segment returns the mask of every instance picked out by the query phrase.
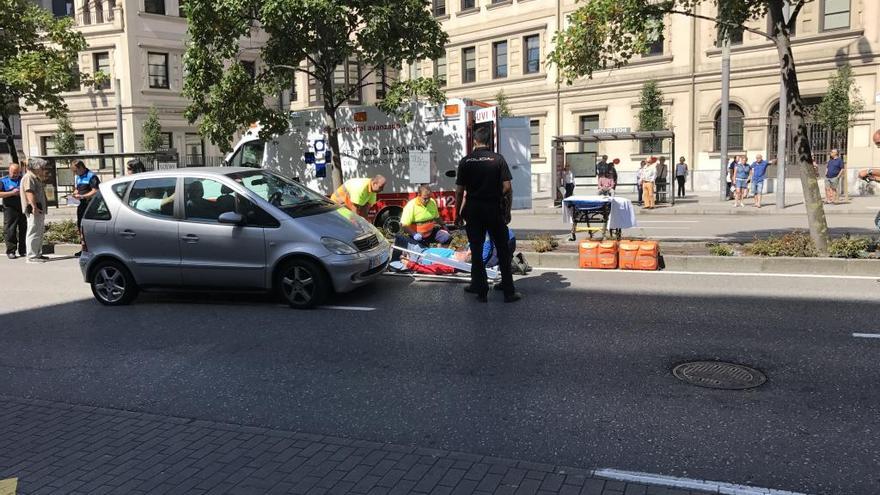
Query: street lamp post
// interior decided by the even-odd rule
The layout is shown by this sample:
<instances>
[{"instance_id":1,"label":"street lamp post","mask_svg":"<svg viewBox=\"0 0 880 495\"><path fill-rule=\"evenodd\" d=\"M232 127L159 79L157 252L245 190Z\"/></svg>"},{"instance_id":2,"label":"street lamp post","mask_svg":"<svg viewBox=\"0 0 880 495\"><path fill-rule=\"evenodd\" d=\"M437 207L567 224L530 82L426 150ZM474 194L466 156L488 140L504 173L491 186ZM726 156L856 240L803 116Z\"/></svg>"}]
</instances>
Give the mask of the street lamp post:
<instances>
[{"instance_id":1,"label":"street lamp post","mask_svg":"<svg viewBox=\"0 0 880 495\"><path fill-rule=\"evenodd\" d=\"M727 178L728 172L727 165L728 161L729 103L730 75L730 41L726 36L722 43L722 78L720 128L720 156L721 163L720 186L721 192L720 197L721 201L726 201L728 192L727 185Z\"/></svg>"}]
</instances>

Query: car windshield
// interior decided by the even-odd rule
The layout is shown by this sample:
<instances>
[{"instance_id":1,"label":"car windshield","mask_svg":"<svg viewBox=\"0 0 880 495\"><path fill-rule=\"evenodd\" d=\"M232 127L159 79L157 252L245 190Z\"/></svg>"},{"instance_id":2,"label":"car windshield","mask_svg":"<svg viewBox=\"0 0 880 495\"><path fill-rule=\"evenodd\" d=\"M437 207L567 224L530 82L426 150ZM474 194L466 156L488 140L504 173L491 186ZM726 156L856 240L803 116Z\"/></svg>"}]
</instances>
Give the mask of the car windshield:
<instances>
[{"instance_id":1,"label":"car windshield","mask_svg":"<svg viewBox=\"0 0 880 495\"><path fill-rule=\"evenodd\" d=\"M227 175L232 179L271 204L289 213L308 208L328 207L335 208L336 204L320 194L307 188L296 182L264 170L251 171L234 173Z\"/></svg>"}]
</instances>

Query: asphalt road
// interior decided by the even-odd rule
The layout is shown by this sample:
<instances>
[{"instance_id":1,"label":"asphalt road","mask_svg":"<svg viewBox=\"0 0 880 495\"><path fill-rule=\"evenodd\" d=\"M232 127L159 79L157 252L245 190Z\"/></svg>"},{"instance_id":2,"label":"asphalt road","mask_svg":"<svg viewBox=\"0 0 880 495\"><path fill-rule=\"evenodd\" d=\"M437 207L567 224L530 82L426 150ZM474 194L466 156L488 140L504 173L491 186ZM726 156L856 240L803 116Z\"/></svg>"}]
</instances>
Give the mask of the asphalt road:
<instances>
[{"instance_id":1,"label":"asphalt road","mask_svg":"<svg viewBox=\"0 0 880 495\"><path fill-rule=\"evenodd\" d=\"M44 399L455 450L591 468L613 468L833 495L880 494L880 339L853 338L852 332L877 333L878 284L877 280L815 278L576 272L538 272L518 282L526 300L505 306L497 294L484 306L463 295L459 284L384 277L376 284L332 303L356 309L291 310L260 297L235 295L147 294L126 308L104 308L94 302L72 259L38 266L1 260L5 300L0 328L0 394ZM754 366L767 374L768 383L752 391L717 391L680 383L669 371L675 364L692 359L725 360Z\"/></svg>"}]
</instances>

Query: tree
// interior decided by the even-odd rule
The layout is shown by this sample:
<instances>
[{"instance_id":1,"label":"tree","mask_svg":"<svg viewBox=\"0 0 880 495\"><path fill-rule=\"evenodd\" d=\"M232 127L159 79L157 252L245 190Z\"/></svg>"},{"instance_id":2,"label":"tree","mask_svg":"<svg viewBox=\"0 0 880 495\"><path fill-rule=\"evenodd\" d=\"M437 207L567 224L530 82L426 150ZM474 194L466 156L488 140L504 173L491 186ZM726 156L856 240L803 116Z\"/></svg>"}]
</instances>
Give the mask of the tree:
<instances>
[{"instance_id":1,"label":"tree","mask_svg":"<svg viewBox=\"0 0 880 495\"><path fill-rule=\"evenodd\" d=\"M56 119L65 113L67 108L60 94L78 82L89 85L95 84L95 78L80 77L77 70L78 52L86 48L86 42L82 34L72 29L73 22L71 18L55 19L52 14L29 0L3 0L0 9L0 119L13 162L18 160L18 151L15 147L10 116L22 112L22 106L33 107Z\"/></svg>"},{"instance_id":2,"label":"tree","mask_svg":"<svg viewBox=\"0 0 880 495\"><path fill-rule=\"evenodd\" d=\"M425 0L259 0L187 0L185 8L189 23L190 42L185 56L186 78L183 93L192 100L185 114L191 123L201 119L199 126L201 133L225 151L230 149L230 141L235 132L256 121L261 123L261 136L265 139L288 128L288 112L267 103L281 91L290 88L295 73L307 73L312 87L317 87L325 116L324 120L332 154L331 175L334 189L342 183L337 110L367 87L374 71L442 56L448 38L428 9ZM262 71L252 78L240 61L242 57L262 59ZM395 92L395 80L388 92L402 97L409 91L426 89L410 83L404 90Z\"/></svg>"},{"instance_id":3,"label":"tree","mask_svg":"<svg viewBox=\"0 0 880 495\"><path fill-rule=\"evenodd\" d=\"M653 131L664 130L667 124L662 106L663 102L663 95L655 80L649 80L644 83L642 89L640 97L640 109L638 114L639 128L640 131ZM650 140L648 141L643 141L643 147L642 151L645 153L657 153L661 151L661 140Z\"/></svg>"},{"instance_id":4,"label":"tree","mask_svg":"<svg viewBox=\"0 0 880 495\"><path fill-rule=\"evenodd\" d=\"M816 116L818 121L826 126L834 138L833 147L842 148L842 137L854 123L855 119L864 109L864 102L856 85L851 66L847 64L839 68L837 72L829 77L828 90L822 99L816 110Z\"/></svg>"},{"instance_id":5,"label":"tree","mask_svg":"<svg viewBox=\"0 0 880 495\"><path fill-rule=\"evenodd\" d=\"M144 122L142 128L141 145L143 151L155 152L163 144L164 140L162 134L162 129L157 110L154 106L151 106L147 118Z\"/></svg>"},{"instance_id":6,"label":"tree","mask_svg":"<svg viewBox=\"0 0 880 495\"><path fill-rule=\"evenodd\" d=\"M60 155L68 155L77 153L76 138L74 130L67 115L62 115L56 120L57 124L57 129L53 136L56 153Z\"/></svg>"},{"instance_id":7,"label":"tree","mask_svg":"<svg viewBox=\"0 0 880 495\"><path fill-rule=\"evenodd\" d=\"M791 128L795 130L793 138L799 164L810 233L818 251L823 254L827 253L828 235L827 223L811 159L811 148L791 45L790 34L803 7L812 0L592 0L583 4L571 14L568 28L557 33L554 39L556 47L548 59L560 69L560 78L570 84L577 78L585 76L591 77L595 71L623 67L636 54L643 53L657 36L657 30L663 25L657 21L669 15L686 16L715 23L721 39L726 39L739 30L748 31L771 41L776 49L783 83L787 96L787 115ZM766 17L770 18L769 29L762 31L746 24ZM712 4L717 8L714 15L703 14L701 7ZM783 9L786 2L792 7L788 22L784 19Z\"/></svg>"},{"instance_id":8,"label":"tree","mask_svg":"<svg viewBox=\"0 0 880 495\"><path fill-rule=\"evenodd\" d=\"M497 92L495 96L496 102L498 109L498 117L512 117L513 114L509 106L509 101L503 89Z\"/></svg>"}]
</instances>

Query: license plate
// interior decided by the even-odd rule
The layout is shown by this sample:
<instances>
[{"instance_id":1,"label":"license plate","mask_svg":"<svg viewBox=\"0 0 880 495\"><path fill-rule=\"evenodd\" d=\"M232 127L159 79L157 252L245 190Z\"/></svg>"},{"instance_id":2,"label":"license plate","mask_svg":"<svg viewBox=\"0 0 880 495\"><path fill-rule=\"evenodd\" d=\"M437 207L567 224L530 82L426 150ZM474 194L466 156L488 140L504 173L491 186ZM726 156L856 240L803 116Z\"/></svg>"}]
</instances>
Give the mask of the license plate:
<instances>
[{"instance_id":1,"label":"license plate","mask_svg":"<svg viewBox=\"0 0 880 495\"><path fill-rule=\"evenodd\" d=\"M379 255L370 259L370 267L371 269L375 267L379 266L385 263L389 257L389 253L384 252Z\"/></svg>"}]
</instances>

